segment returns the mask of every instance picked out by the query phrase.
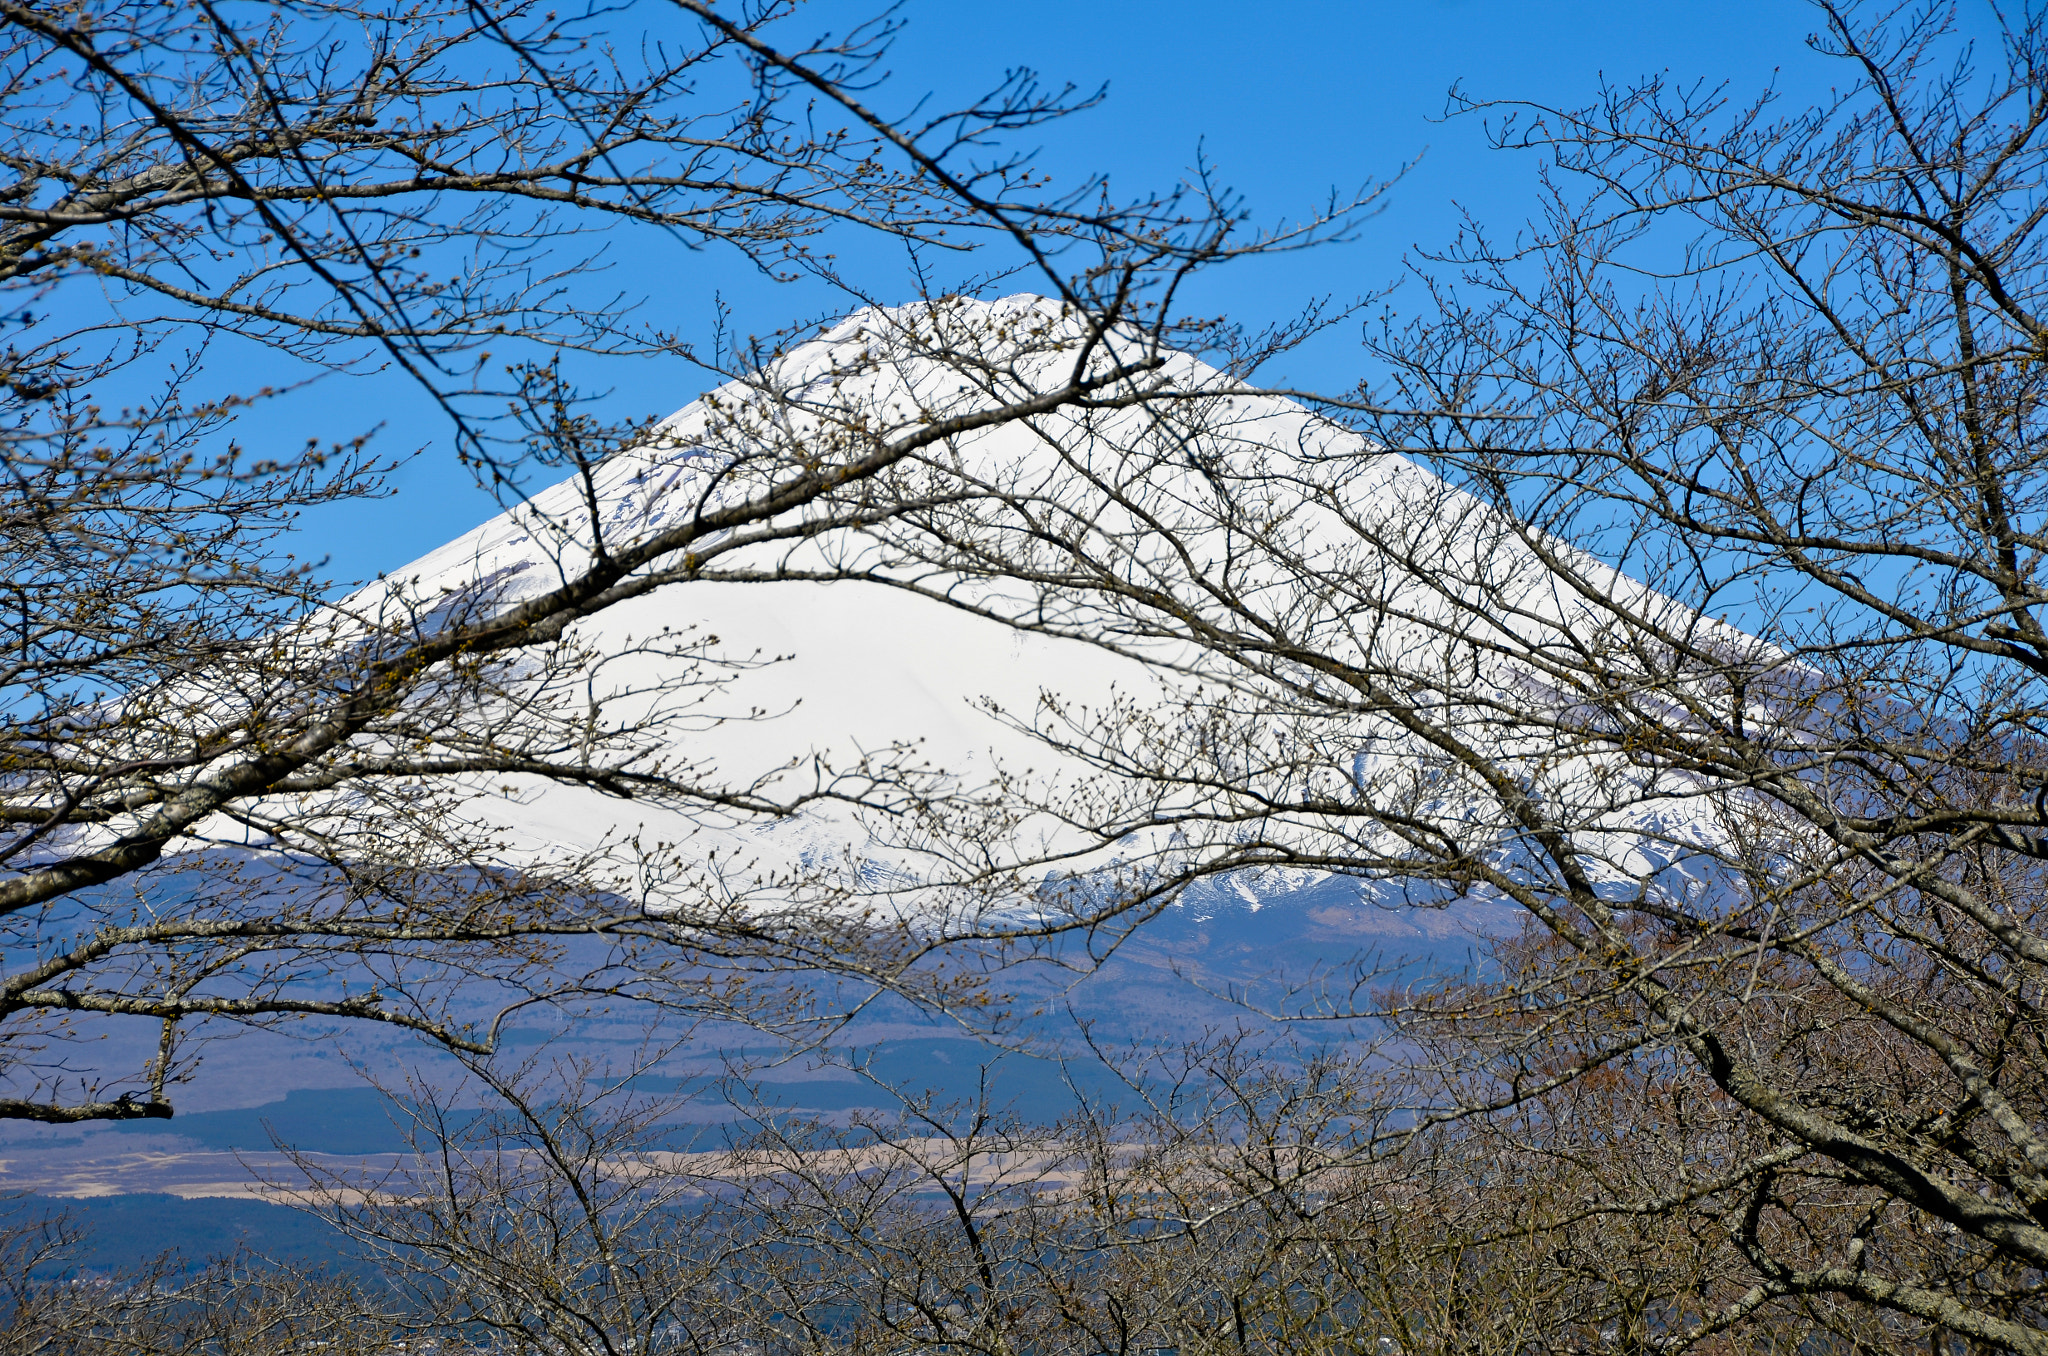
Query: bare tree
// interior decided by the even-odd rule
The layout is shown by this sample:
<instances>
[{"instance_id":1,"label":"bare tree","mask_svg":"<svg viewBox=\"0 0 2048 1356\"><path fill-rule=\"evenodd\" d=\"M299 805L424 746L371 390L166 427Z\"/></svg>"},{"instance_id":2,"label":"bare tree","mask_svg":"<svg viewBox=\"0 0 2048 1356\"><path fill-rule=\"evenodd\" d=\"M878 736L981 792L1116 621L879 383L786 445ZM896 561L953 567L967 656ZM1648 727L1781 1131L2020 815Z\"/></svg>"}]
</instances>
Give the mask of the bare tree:
<instances>
[{"instance_id":1,"label":"bare tree","mask_svg":"<svg viewBox=\"0 0 2048 1356\"><path fill-rule=\"evenodd\" d=\"M0 1347L14 1356L61 1352L150 1352L160 1354L214 1352L280 1353L315 1348L342 1353L388 1350L406 1331L359 1286L330 1274L296 1270L248 1251L206 1262L169 1250L150 1264L127 1275L89 1266L88 1234L67 1216L50 1216L14 1202L0 1229L0 1275L6 1276L6 1314L0 1322Z\"/></svg>"},{"instance_id":2,"label":"bare tree","mask_svg":"<svg viewBox=\"0 0 2048 1356\"><path fill-rule=\"evenodd\" d=\"M1810 110L1647 80L1578 110L1458 101L1508 145L1546 153L1545 215L1509 248L1474 223L1458 251L1417 265L1421 316L1368 334L1380 377L1327 410L1363 437L1242 394L1227 374L1183 373L1216 401L1040 421L1036 448L982 474L979 504L887 524L899 582L957 600L999 577L974 605L1017 626L1086 638L1152 662L1176 684L1172 697L1010 714L1101 777L1091 792L1045 803L1162 890L1212 871L1306 869L1387 882L1423 908L1472 893L1521 907L1538 960L1379 1009L1414 1039L1420 1115L1498 1127L1504 1164L1581 1163L1584 1199L1553 1217L1622 1230L1654 1216L1698 1233L1708 1283L1658 1281L1634 1342L1757 1341L1788 1314L1812 1315L1844 1340L2048 1350L2040 1284L2048 1224L2041 1016L2043 807L2042 482L2048 49L2037 9L1991 15L1995 38L1971 48L1947 6L1851 10L1819 5L1814 50L1839 62L1840 94ZM1623 1073L1645 1090L1604 1148L1572 1099Z\"/></svg>"},{"instance_id":3,"label":"bare tree","mask_svg":"<svg viewBox=\"0 0 2048 1356\"><path fill-rule=\"evenodd\" d=\"M586 1056L539 1057L517 1068L477 1066L486 1113L454 1113L444 1092L416 1087L405 1102L415 1153L394 1171L339 1173L303 1158L304 1182L276 1186L336 1222L360 1254L375 1259L402 1297L389 1306L416 1335L501 1349L816 1352L1399 1352L1801 1350L1834 1343L1893 1350L1916 1334L1857 1312L1781 1309L1754 1318L1738 1336L1694 1331L1702 1314L1742 1293L1744 1262L1732 1238L1654 1208L1623 1217L1594 1203L1621 1187L1669 1192L1668 1162L1634 1145L1669 1091L1640 1076L1578 1081L1547 1107L1531 1101L1501 1120L1417 1122L1396 1106L1418 1085L1369 1049L1310 1049L1239 1035L1115 1059L1128 1084L1119 1099L1087 1098L1058 1121L1036 1121L1002 1104L996 1084L964 1103L943 1104L877 1083L872 1111L833 1126L753 1103L754 1128L726 1140L670 1122L677 1099L645 1092L644 1065L599 1071Z\"/></svg>"},{"instance_id":4,"label":"bare tree","mask_svg":"<svg viewBox=\"0 0 2048 1356\"><path fill-rule=\"evenodd\" d=\"M301 1203L336 1219L348 1237L402 1281L422 1331L489 1333L489 1345L569 1351L934 1351L1355 1350L1418 1297L1412 1287L1371 1292L1353 1258L1363 1236L1392 1251L1394 1228L1373 1229L1371 1199L1394 1191L1394 1172L1360 1173L1353 1150L1388 1123L1358 1114L1375 1077L1359 1059L1276 1060L1239 1039L1128 1061L1129 1106L1087 1102L1059 1123L1036 1123L1002 1106L992 1086L965 1104L941 1104L876 1083L874 1100L897 1111L859 1114L837 1126L754 1106L755 1129L725 1142L675 1142L675 1099L646 1093L640 1066L599 1071L587 1057L541 1055L516 1068L473 1063L489 1112L457 1119L445 1098L419 1087L408 1102L415 1147L407 1166L385 1174L335 1173L305 1159ZM742 1108L751 1103L742 1084L723 1089ZM1337 1273L1325 1263L1334 1244L1347 1254ZM1506 1291L1479 1306L1513 1308Z\"/></svg>"},{"instance_id":5,"label":"bare tree","mask_svg":"<svg viewBox=\"0 0 2048 1356\"><path fill-rule=\"evenodd\" d=\"M1178 280L1237 254L1302 245L1342 227L1332 216L1279 236L1244 238L1235 202L1200 183L1168 197L1112 204L1096 183L1053 198L1000 138L1088 104L1017 73L972 105L896 119L870 107L893 20L818 45L784 44L794 6L560 10L537 5L148 7L83 2L6 8L0 255L17 314L5 385L6 698L0 740L3 1116L55 1121L171 1115L170 1095L209 1024L264 1024L304 1016L388 1024L476 1053L520 1004L634 997L787 1024L813 1014L765 976L793 965L956 1004L975 984L924 962L945 941L1010 924L926 926L847 903L854 886L827 870L753 872L679 844L694 824L788 814L827 801L897 811L944 802L946 783L893 748L844 767L720 767L692 750L704 730L756 715L740 681L753 661L680 623L612 654L579 638L578 624L666 588L797 573L780 558L827 533L955 497L941 452L960 436L1076 404L1118 406L1155 400ZM731 382L676 422L611 428L587 415L548 354L678 348L587 285L602 257L583 237L610 222L663 230L678 248L724 248L779 276L810 273L859 298L822 248L829 227L877 230L938 252L990 241L1060 299L1051 316L950 301L875 312L786 357L771 343L698 356ZM384 580L348 596L292 554L299 512L379 490L385 469L354 430L274 454L238 446L230 425L255 392L220 382L215 357L252 343L343 373L390 363L423 383L452 417L459 450L512 506L472 556L429 580ZM543 784L589 788L674 829L549 854L511 851L494 810ZM157 1033L130 1058L81 1056L80 1040L126 1024ZM527 355L495 394L481 343ZM1150 351L1108 350L1104 336L1135 323ZM859 576L864 564L810 560L806 571ZM537 497L525 488L543 470L571 480ZM478 415L493 394L512 399L511 419Z\"/></svg>"},{"instance_id":6,"label":"bare tree","mask_svg":"<svg viewBox=\"0 0 2048 1356\"><path fill-rule=\"evenodd\" d=\"M1240 1034L1110 1057L1123 1085L1114 1097L1075 1091L1073 1109L1049 1122L1003 1102L1000 1074L974 1098L950 1104L871 1080L873 1104L835 1124L791 1115L739 1078L715 1089L736 1120L715 1128L681 1118L692 1098L662 1090L670 1036L614 1066L562 1043L517 1061L466 1057L470 1081L416 1080L392 1100L412 1150L387 1167L345 1169L306 1154L270 1190L335 1224L349 1265L338 1277L245 1256L189 1273L171 1256L140 1276L93 1275L86 1286L51 1265L73 1240L59 1224L26 1236L44 1269L20 1268L10 1340L17 1349L287 1350L318 1342L517 1352L1158 1352L1406 1352L1898 1349L1925 1333L1865 1309L1806 1300L1749 1314L1736 1332L1701 1325L1748 1285L1739 1229L1743 1193L1722 1191L1719 1212L1662 1208L1658 1199L1705 1200L1716 1188L1671 1177L1670 1139L1741 1149L1744 1129L1728 1107L1688 1105L1684 1081L1633 1068L1570 1082L1490 1119L1413 1111L1429 1080L1459 1067L1470 1046L1444 1029L1423 1042L1443 1060L1390 1062L1391 1043L1305 1045ZM1502 948L1503 965L1539 963L1541 944ZM1614 1193L1633 1193L1639 1208L1617 1211Z\"/></svg>"}]
</instances>

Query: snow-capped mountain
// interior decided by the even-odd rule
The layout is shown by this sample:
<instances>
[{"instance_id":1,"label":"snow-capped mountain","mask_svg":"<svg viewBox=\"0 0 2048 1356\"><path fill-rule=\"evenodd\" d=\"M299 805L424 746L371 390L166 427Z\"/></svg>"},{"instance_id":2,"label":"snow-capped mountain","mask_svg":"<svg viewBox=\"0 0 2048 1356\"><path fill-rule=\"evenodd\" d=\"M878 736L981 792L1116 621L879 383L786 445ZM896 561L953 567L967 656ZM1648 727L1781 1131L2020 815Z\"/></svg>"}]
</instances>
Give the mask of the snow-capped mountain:
<instances>
[{"instance_id":1,"label":"snow-capped mountain","mask_svg":"<svg viewBox=\"0 0 2048 1356\"><path fill-rule=\"evenodd\" d=\"M789 532L731 550L716 571L618 603L577 626L571 639L591 659L576 691L551 692L548 701L598 699L629 723L676 699L678 668L709 664L725 682L689 688L664 727L668 753L704 785L749 788L772 800L844 770L889 766L972 798L1005 777L1025 778L1043 808L1097 770L1024 730L1037 712L1093 713L1165 700L1187 666L1170 641L1114 634L1123 653L1071 637L1091 632L1085 609L1038 624L1031 599L971 577L947 586L957 608L897 588L916 572L859 531ZM1030 398L1061 380L1076 362L1077 328L1058 304L1028 295L989 303L958 298L854 316L790 352L766 372L707 393L665 420L654 437L536 495L350 599L344 611L383 627L455 606L508 606L558 585L592 559L594 539L627 543L760 490L746 475L748 446L827 441L851 429L874 441ZM1143 380L1202 397L1202 425L1253 457L1276 452L1303 464L1355 464L1343 492L1400 526L1410 558L1441 561L1444 578L1483 574L1541 626L1564 634L1592 610L1558 585L1487 509L1399 456L1358 454L1364 444L1296 402L1243 389L1192 356L1159 353ZM656 840L769 875L838 860L864 873L901 907L933 875L915 846L877 836L877 820L824 804L778 819L625 802L585 786L509 777L480 803L514 859L542 863ZM1095 477L1159 430L1143 408L1076 417L1066 410L961 431L888 491L912 496L953 475L1007 501L1054 500L1082 456ZM1710 831L1683 810L1630 808L1601 818L1606 772L1569 759L1549 769L1546 796L1588 797L1588 821L1603 824L1617 872L1654 871L1676 845ZM1160 844L1094 843L1043 813L1011 825L1005 851L1071 876ZM1287 526L1303 569L1356 576L1373 570L1340 506L1319 522L1315 506ZM1200 909L1258 909L1265 899L1330 891L1323 873L1266 867L1202 890ZM1354 753L1324 758L1335 794L1361 794L1371 780L1402 771L1408 745L1361 733ZM1445 606L1397 583L1384 594L1397 618L1370 640L1377 647L1432 643L1429 608ZM1141 463L1142 493L1170 502L1215 470L1154 461ZM1587 558L1579 564L1609 594L1645 611L1678 606ZM1191 534L1190 550L1230 549ZM1124 358L1113 341L1092 362ZM970 608L1028 623L1007 626Z\"/></svg>"}]
</instances>

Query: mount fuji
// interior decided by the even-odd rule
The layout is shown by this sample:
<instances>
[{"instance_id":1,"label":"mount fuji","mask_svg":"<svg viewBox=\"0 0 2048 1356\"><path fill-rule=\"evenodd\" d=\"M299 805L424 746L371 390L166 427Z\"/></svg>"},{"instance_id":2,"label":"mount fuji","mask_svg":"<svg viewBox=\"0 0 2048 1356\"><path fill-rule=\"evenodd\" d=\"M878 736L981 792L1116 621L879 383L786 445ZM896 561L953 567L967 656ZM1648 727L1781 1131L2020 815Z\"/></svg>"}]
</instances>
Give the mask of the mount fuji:
<instances>
[{"instance_id":1,"label":"mount fuji","mask_svg":"<svg viewBox=\"0 0 2048 1356\"><path fill-rule=\"evenodd\" d=\"M575 626L571 642L595 659L590 693L633 715L675 678L678 642L649 647L649 637L691 636L692 654L744 668L674 724L681 733L662 753L684 759L703 780L775 794L828 770L869 766L881 752L934 784L975 789L1027 768L1036 788L1082 785L1091 769L1032 735L1019 713L1159 700L1179 655L1154 643L1142 657L1065 636L1088 626L1017 627L901 590L858 537L827 533L728 557L725 578L696 578L615 604ZM876 437L985 407L994 377L977 388L953 382L956 371L992 371L1027 394L1072 360L1076 327L1060 304L1027 294L990 302L960 298L855 314L785 354L766 371L706 393L660 423L653 437L541 492L356 594L345 610L381 627L486 593L497 607L549 590L590 561L592 535L628 542L746 492L725 482L736 461L734 428L760 439L817 437L825 410ZM895 884L918 879L915 863L859 816L823 803L767 820L652 809L584 785L511 777L482 789L509 860L532 866L656 839L769 874L831 859L857 862L892 907L942 913ZM1591 611L1557 595L1530 551L1488 524L1497 515L1405 458L1379 453L1294 400L1250 391L1188 354L1166 351L1151 381L1186 392L1218 391L1203 416L1237 442L1308 458L1349 457L1372 468L1353 491L1412 509L1425 523L1418 548L1457 568L1503 556L1530 578L1519 604L1562 633ZM1271 938L1275 960L1295 944L1326 961L1361 939L1429 952L1514 925L1515 912L1500 903L1431 901L1420 910L1404 887L1271 867L1200 884L1171 907L1180 924ZM1004 466L1002 489L1030 488L1050 475L1038 420L1016 419L948 441L953 464L975 479ZM1617 874L1638 877L1662 868L1651 842L1682 842L1709 832L1679 810L1636 810L1610 823ZM1628 577L1573 551L1580 572L1640 611L1683 611ZM1058 830L1033 820L1034 850L1072 876L1115 862L1126 843L1062 858ZM1112 416L1089 436L1112 461L1142 421L1133 411ZM954 587L971 606L1002 590L985 580ZM751 427L732 413L762 408L764 388L776 393ZM1332 552L1333 568L1354 568L1357 560ZM1349 776L1362 787L1364 755Z\"/></svg>"}]
</instances>

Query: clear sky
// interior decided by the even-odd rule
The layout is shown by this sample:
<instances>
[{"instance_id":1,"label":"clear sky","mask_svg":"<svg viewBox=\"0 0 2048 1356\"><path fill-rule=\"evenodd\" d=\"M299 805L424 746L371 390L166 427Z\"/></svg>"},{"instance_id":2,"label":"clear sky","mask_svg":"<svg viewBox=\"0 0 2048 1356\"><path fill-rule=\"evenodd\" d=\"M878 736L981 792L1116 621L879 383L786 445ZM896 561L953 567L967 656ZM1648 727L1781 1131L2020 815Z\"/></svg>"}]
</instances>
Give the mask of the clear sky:
<instances>
[{"instance_id":1,"label":"clear sky","mask_svg":"<svg viewBox=\"0 0 2048 1356\"><path fill-rule=\"evenodd\" d=\"M1259 4L1149 0L907 0L890 82L874 102L899 108L916 94L960 98L993 84L1007 66L1030 65L1051 81L1109 85L1107 103L1039 135L1040 165L1064 182L1105 170L1126 191L1177 181L1203 146L1224 180L1244 192L1262 221L1295 217L1421 157L1353 243L1233 271L1213 281L1196 306L1255 322L1285 317L1314 295L1356 296L1395 280L1410 249L1444 243L1455 231L1460 205L1506 234L1534 208L1532 157L1487 150L1482 127L1471 119L1438 120L1454 81L1476 95L1579 104L1595 97L1603 78L1619 84L1659 70L1681 80L1727 81L1746 96L1773 82L1803 104L1842 74L1803 46L1819 15L1798 0L1274 0ZM350 421L380 420L385 451L424 449L398 476L396 498L323 514L306 524L304 554L329 556L343 578L396 568L490 515L494 507L451 462L437 417L417 394L383 379L325 381L289 418L302 443L307 420L342 434ZM704 332L718 291L735 304L742 329L768 331L816 312L818 296L753 280L733 260L650 241L621 242L619 282L648 289L663 320L685 334ZM697 395L704 378L680 362L615 363L602 375L621 413L667 412ZM1301 384L1340 388L1352 382L1353 330L1296 357L1288 377ZM815 13L821 27L870 11L851 0L824 0Z\"/></svg>"}]
</instances>

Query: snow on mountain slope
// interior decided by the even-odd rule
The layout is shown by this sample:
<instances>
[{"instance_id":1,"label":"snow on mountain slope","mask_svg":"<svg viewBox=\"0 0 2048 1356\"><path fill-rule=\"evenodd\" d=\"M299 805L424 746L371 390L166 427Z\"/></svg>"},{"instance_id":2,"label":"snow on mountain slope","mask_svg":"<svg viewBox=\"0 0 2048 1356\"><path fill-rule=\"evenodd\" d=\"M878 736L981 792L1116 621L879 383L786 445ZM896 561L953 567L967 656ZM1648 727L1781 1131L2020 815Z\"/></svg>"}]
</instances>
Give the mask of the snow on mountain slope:
<instances>
[{"instance_id":1,"label":"snow on mountain slope","mask_svg":"<svg viewBox=\"0 0 2048 1356\"><path fill-rule=\"evenodd\" d=\"M704 703L674 716L669 736L700 782L787 795L828 770L847 770L883 750L962 789L985 787L1001 768L1030 771L1041 791L1087 775L987 709L1030 714L1046 694L1099 711L1118 695L1144 703L1167 692L1172 676L1080 641L1021 631L868 581L726 582L695 579L614 606L576 628L573 639L597 658L587 690L630 718L652 710L686 648L741 664L767 662L691 693ZM784 357L770 376L795 413L737 382L708 393L668 418L655 441L611 457L583 484L572 476L352 597L342 610L379 627L485 596L506 605L556 586L588 562L593 520L614 544L759 489L734 471L733 430L753 427L762 439L817 437L843 412L857 412L866 432L908 429L1049 383L1067 362L1072 329L1053 302L1020 296L993 303L960 300L855 316ZM505 829L508 858L539 864L659 839L763 873L843 858L884 880L923 878L914 854L876 844L872 824L838 808L814 808L779 820L662 810L579 786L501 777L479 810ZM1384 505L1415 505L1414 554L1502 577L1495 557L1516 548L1477 504L1398 456L1367 456L1347 492ZM1061 472L1039 422L968 432L942 450L964 474L1011 494L1034 494ZM1358 441L1288 399L1231 393L1205 415L1239 444L1323 457ZM873 543L832 536L769 544L726 561L767 570L861 570ZM1335 572L1371 568L1338 525L1297 524L1307 567ZM1529 568L1522 604L1546 626L1567 631L1586 609L1539 568ZM1112 463L1147 427L1142 411L1096 419L1086 453ZM1681 841L1707 830L1668 808L1613 823L1615 834ZM1249 901L1321 888L1316 872L1243 877L1227 893ZM992 375L976 385L931 356L924 316ZM1223 377L1187 355L1171 355L1160 377L1188 390L1213 389ZM1028 853L1062 851L1061 828L1043 817L1020 830ZM1589 565L1615 596L1673 608L1624 576ZM1392 590L1416 635L1436 602ZM1636 870L1652 858L1623 842L1612 856ZM1064 866L1080 869L1115 857L1114 844ZM968 584L969 594L986 603L996 585ZM1404 644L1398 625L1372 643ZM1155 638L1138 647L1174 660ZM1172 497L1180 488L1154 483L1146 491ZM1370 756L1399 760L1397 745Z\"/></svg>"}]
</instances>

